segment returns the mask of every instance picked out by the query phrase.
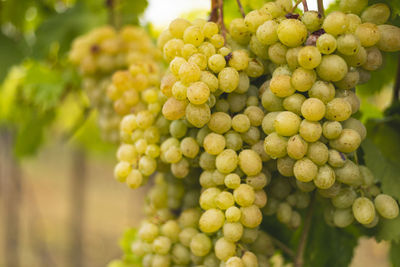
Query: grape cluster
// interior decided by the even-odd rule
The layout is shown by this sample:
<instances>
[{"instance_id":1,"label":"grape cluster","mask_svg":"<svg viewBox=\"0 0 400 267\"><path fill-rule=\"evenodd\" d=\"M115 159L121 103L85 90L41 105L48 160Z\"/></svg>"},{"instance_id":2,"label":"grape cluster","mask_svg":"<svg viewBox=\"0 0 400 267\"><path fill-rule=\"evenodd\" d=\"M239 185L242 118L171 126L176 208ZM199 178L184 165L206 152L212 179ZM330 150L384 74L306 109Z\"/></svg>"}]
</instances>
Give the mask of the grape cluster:
<instances>
[{"instance_id":1,"label":"grape cluster","mask_svg":"<svg viewBox=\"0 0 400 267\"><path fill-rule=\"evenodd\" d=\"M395 199L382 193L372 172L365 166L358 164L357 150L366 136L366 128L355 116L361 104L355 93L356 85L367 82L371 71L377 70L383 64L381 52L400 51L400 28L386 24L391 12L385 4L375 4L368 7L366 1L341 0L340 5L341 11L333 11L325 17L314 11L307 11L301 15L292 13L292 0L278 0L267 3L260 9L249 12L245 17L232 20L227 33L221 32L219 24L199 19L190 22L184 19L175 19L160 36L157 45L169 67L160 80L161 69L152 59L130 65L128 70L115 72L107 92L117 113L123 117L120 123L120 138L122 143L117 152L119 162L115 168L115 178L134 188L144 185L150 176L155 176L154 184L147 197L146 218L139 230L139 236L132 249L145 267L172 266L224 266L228 267L269 266L269 258L274 252L273 240L261 227L261 223L274 215L278 221L292 229L298 228L302 223L302 211L317 199L325 209L325 220L330 226L345 227L355 222L366 227L375 227L381 218L392 219L398 216L399 208Z\"/></svg>"},{"instance_id":2,"label":"grape cluster","mask_svg":"<svg viewBox=\"0 0 400 267\"><path fill-rule=\"evenodd\" d=\"M89 98L91 106L95 108L98 112L98 124L100 128L103 139L112 142L117 142L119 138L118 129L120 118L114 111L110 99L105 95L111 83L111 76L116 70L125 69L134 62L151 60L159 57L160 54L153 44L151 39L147 33L142 29L138 27L129 26L122 28L119 32L110 26L105 26L96 29L74 40L69 56L70 61L77 66L82 76L82 87ZM133 98L129 94L126 98Z\"/></svg>"}]
</instances>

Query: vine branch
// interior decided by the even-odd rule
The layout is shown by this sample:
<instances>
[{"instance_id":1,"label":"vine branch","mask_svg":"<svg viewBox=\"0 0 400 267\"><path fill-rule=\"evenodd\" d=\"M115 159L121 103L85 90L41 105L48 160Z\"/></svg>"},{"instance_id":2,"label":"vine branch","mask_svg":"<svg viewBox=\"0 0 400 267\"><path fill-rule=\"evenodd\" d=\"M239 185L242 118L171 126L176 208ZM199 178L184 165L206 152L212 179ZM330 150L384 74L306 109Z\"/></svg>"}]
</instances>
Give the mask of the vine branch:
<instances>
[{"instance_id":1,"label":"vine branch","mask_svg":"<svg viewBox=\"0 0 400 267\"><path fill-rule=\"evenodd\" d=\"M226 42L226 34L227 30L224 23L224 19L223 6L223 0L218 0L219 15L219 19L218 21L220 25L221 29L221 33L225 40Z\"/></svg>"},{"instance_id":2,"label":"vine branch","mask_svg":"<svg viewBox=\"0 0 400 267\"><path fill-rule=\"evenodd\" d=\"M116 11L115 9L117 0L105 0L105 5L107 9L108 13L108 24L114 27L115 28L117 28L117 16Z\"/></svg>"},{"instance_id":3,"label":"vine branch","mask_svg":"<svg viewBox=\"0 0 400 267\"><path fill-rule=\"evenodd\" d=\"M241 0L236 0L237 4L239 8L239 10L243 18L247 15L245 13L243 7L240 1Z\"/></svg>"},{"instance_id":4,"label":"vine branch","mask_svg":"<svg viewBox=\"0 0 400 267\"><path fill-rule=\"evenodd\" d=\"M298 6L303 0L297 0L291 11L292 14Z\"/></svg>"},{"instance_id":5,"label":"vine branch","mask_svg":"<svg viewBox=\"0 0 400 267\"><path fill-rule=\"evenodd\" d=\"M302 4L304 9L304 13L305 12L309 10L308 7L307 0L302 0ZM321 1L323 0L319 0L317 1Z\"/></svg>"},{"instance_id":6,"label":"vine branch","mask_svg":"<svg viewBox=\"0 0 400 267\"><path fill-rule=\"evenodd\" d=\"M217 22L218 20L218 0L211 0L211 9L209 21L213 22Z\"/></svg>"},{"instance_id":7,"label":"vine branch","mask_svg":"<svg viewBox=\"0 0 400 267\"><path fill-rule=\"evenodd\" d=\"M276 238L270 235L269 236L275 245L279 248L285 253L292 258L295 258L295 254L293 250L289 247L287 246L282 242Z\"/></svg>"},{"instance_id":8,"label":"vine branch","mask_svg":"<svg viewBox=\"0 0 400 267\"><path fill-rule=\"evenodd\" d=\"M306 216L304 224L299 243L294 260L294 267L302 267L304 263L304 254L309 234L311 225L312 219L314 212L315 192L312 196L308 210Z\"/></svg>"},{"instance_id":9,"label":"vine branch","mask_svg":"<svg viewBox=\"0 0 400 267\"><path fill-rule=\"evenodd\" d=\"M324 15L324 11L323 0L317 0L318 7L318 11L323 17Z\"/></svg>"}]
</instances>

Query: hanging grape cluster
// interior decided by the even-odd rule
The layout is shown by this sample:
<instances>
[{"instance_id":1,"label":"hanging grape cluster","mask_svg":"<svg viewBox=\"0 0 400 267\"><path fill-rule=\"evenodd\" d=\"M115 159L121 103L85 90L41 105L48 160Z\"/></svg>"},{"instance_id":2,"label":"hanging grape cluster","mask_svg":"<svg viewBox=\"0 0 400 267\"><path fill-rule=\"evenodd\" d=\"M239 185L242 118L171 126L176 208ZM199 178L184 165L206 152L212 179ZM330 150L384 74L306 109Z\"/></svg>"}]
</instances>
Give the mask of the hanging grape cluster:
<instances>
[{"instance_id":1,"label":"hanging grape cluster","mask_svg":"<svg viewBox=\"0 0 400 267\"><path fill-rule=\"evenodd\" d=\"M400 51L400 28L386 24L390 16L390 8L384 4L367 5L367 1L341 0L340 9L325 16L315 11L307 11L301 15L293 13L292 0L276 0L248 13L245 17L232 20L226 33L220 23L197 19L191 22L184 19L175 19L159 37L157 46L169 68L164 71L151 45L145 42L144 51L137 48L107 50L109 36L105 33L91 34L77 42L71 57L80 64L83 73L91 78L107 73L108 85L104 87L115 112L123 118L118 125L121 144L117 152L118 163L114 172L117 180L135 188L145 184L153 176L152 186L146 198L146 218L138 229L138 238L132 245L132 251L141 259L144 267L183 266L221 266L232 267L269 266L269 257L275 253L273 237L260 228L261 223L275 218L290 229L296 229L303 224L304 210L317 200L324 208L324 220L333 227L345 227L354 224L369 228L376 226L381 218L393 219L398 216L399 208L395 199L381 191L376 179L367 167L359 164L357 152L367 134L365 126L356 118L361 104L355 92L356 85L368 82L371 73L383 65L382 52ZM121 62L119 54L125 61L112 70L127 67L114 73L110 79L111 69L104 70L102 60ZM129 59L130 51L139 51L134 60ZM123 29L118 35L123 39L127 35Z\"/></svg>"}]
</instances>

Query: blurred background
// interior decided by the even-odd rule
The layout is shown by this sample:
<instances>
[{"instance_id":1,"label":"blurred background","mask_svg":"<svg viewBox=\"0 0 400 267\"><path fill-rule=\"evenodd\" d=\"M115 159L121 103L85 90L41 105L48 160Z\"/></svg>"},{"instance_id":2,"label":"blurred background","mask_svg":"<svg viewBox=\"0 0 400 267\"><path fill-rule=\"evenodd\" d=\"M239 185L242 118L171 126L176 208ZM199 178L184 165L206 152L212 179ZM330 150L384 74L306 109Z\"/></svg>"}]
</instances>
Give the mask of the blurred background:
<instances>
[{"instance_id":1,"label":"blurred background","mask_svg":"<svg viewBox=\"0 0 400 267\"><path fill-rule=\"evenodd\" d=\"M0 221L0 267L33 267L51 266L55 267L106 266L110 260L120 257L122 253L118 245L120 236L128 229L137 227L143 215L143 198L146 193L146 187L133 191L113 179L113 170L116 146L102 140L96 122L96 111L87 109L87 100L80 90L79 78L67 61L68 50L74 38L94 28L109 23L110 14L117 12L121 19L121 24L141 24L155 37L173 18L181 16L188 18L206 17L210 7L210 0L136 0L132 1L62 0L0 0ZM361 239L351 267L381 267L390 266L388 259L388 245L384 243L377 244L374 240ZM381 117L384 109L390 104L392 95L391 86L381 90L371 91L361 96L363 103L364 119ZM228 18L238 15L232 1L226 1ZM242 1L245 5L251 5L262 0ZM316 1L309 1L309 8L316 10ZM387 67L393 66L393 61L388 60ZM333 1L324 1L326 7Z\"/></svg>"}]
</instances>

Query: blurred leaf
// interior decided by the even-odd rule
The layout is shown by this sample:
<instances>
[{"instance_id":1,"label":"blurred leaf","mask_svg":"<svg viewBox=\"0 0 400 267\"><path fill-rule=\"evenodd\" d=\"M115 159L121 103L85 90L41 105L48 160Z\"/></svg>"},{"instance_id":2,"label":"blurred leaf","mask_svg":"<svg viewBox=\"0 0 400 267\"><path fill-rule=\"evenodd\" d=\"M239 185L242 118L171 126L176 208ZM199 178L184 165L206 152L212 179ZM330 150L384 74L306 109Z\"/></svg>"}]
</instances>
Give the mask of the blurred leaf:
<instances>
[{"instance_id":1,"label":"blurred leaf","mask_svg":"<svg viewBox=\"0 0 400 267\"><path fill-rule=\"evenodd\" d=\"M25 44L23 40L17 41L10 38L0 32L0 57L1 61L0 68L0 85L3 80L7 74L9 68L18 63L23 59L25 52Z\"/></svg>"},{"instance_id":2,"label":"blurred leaf","mask_svg":"<svg viewBox=\"0 0 400 267\"><path fill-rule=\"evenodd\" d=\"M400 266L400 242L393 242L392 240L391 244L390 253L390 259L393 266Z\"/></svg>"},{"instance_id":3,"label":"blurred leaf","mask_svg":"<svg viewBox=\"0 0 400 267\"><path fill-rule=\"evenodd\" d=\"M119 4L116 8L116 12L119 17L118 19L120 19L122 25L131 24L139 24L139 17L145 10L148 4L148 0L137 0L133 1L127 0L121 0Z\"/></svg>"},{"instance_id":4,"label":"blurred leaf","mask_svg":"<svg viewBox=\"0 0 400 267\"><path fill-rule=\"evenodd\" d=\"M376 235L376 238L378 241L383 240L392 240L396 242L400 242L400 217L390 220L381 218L380 216L380 221L378 225L378 231Z\"/></svg>"}]
</instances>

